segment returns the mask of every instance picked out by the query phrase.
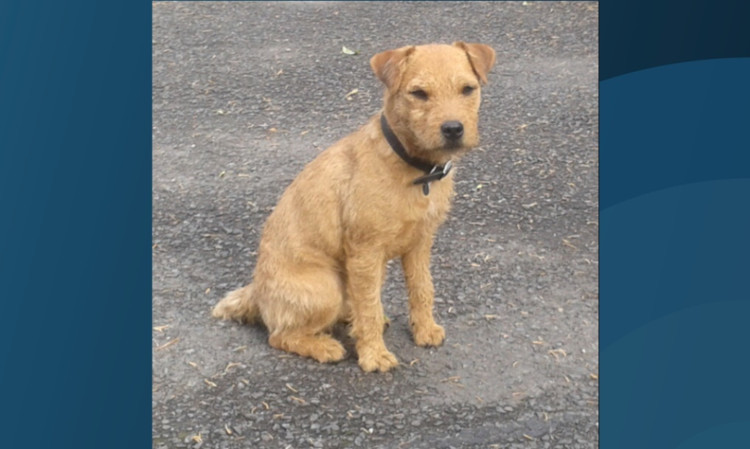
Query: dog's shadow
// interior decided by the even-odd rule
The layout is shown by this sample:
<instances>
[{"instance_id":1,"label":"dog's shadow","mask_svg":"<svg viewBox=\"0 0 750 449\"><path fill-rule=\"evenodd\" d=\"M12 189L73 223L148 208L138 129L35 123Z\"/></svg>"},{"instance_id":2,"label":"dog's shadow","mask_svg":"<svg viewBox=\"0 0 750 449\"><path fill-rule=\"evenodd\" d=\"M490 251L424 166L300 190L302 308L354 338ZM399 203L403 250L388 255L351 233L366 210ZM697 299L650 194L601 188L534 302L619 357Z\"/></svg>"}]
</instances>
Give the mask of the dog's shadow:
<instances>
[{"instance_id":1,"label":"dog's shadow","mask_svg":"<svg viewBox=\"0 0 750 449\"><path fill-rule=\"evenodd\" d=\"M350 333L352 324L340 322L340 323L335 324L331 331L332 336L342 343L347 352L347 356L343 360L357 360L355 342Z\"/></svg>"}]
</instances>

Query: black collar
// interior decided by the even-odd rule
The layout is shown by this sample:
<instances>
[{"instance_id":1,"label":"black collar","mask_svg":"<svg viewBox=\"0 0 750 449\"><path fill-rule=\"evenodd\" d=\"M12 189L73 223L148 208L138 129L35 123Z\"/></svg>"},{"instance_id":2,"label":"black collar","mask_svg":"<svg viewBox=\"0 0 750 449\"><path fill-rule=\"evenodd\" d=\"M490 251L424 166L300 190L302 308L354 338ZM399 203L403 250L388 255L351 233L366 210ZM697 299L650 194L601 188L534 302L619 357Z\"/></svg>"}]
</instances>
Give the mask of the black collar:
<instances>
[{"instance_id":1,"label":"black collar","mask_svg":"<svg viewBox=\"0 0 750 449\"><path fill-rule=\"evenodd\" d=\"M384 114L381 114L381 129L386 139L390 146L397 155L409 165L426 173L426 175L416 178L413 182L414 185L423 184L423 194L428 196L430 182L442 180L452 169L452 162L449 160L444 166L433 164L425 160L408 155L405 149L391 129Z\"/></svg>"}]
</instances>

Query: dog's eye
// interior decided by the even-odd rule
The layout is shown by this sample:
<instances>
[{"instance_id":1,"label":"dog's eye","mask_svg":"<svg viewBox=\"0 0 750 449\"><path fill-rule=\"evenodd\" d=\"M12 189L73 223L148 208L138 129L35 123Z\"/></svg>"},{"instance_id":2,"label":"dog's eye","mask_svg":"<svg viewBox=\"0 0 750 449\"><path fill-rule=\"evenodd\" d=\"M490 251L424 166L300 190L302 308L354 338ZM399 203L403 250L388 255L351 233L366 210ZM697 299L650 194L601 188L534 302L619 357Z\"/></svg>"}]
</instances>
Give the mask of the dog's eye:
<instances>
[{"instance_id":1,"label":"dog's eye","mask_svg":"<svg viewBox=\"0 0 750 449\"><path fill-rule=\"evenodd\" d=\"M410 91L410 94L415 97L421 100L426 100L428 99L428 95L424 90L420 89L417 89Z\"/></svg>"},{"instance_id":2,"label":"dog's eye","mask_svg":"<svg viewBox=\"0 0 750 449\"><path fill-rule=\"evenodd\" d=\"M476 88L477 87L467 85L463 88L462 93L463 95L468 96L472 94Z\"/></svg>"}]
</instances>

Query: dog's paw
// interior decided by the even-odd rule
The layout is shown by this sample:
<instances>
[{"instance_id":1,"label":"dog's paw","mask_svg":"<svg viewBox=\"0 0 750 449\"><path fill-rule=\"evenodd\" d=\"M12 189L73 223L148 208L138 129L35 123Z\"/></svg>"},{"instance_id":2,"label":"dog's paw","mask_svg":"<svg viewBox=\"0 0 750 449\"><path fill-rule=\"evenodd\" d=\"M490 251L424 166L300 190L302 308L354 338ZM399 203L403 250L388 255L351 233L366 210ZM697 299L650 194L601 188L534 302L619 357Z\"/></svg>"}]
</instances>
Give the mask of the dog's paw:
<instances>
[{"instance_id":1,"label":"dog's paw","mask_svg":"<svg viewBox=\"0 0 750 449\"><path fill-rule=\"evenodd\" d=\"M359 356L359 366L366 372L371 372L376 371L385 372L397 366L398 365L398 361L392 353L385 349L378 351L367 351Z\"/></svg>"},{"instance_id":2,"label":"dog's paw","mask_svg":"<svg viewBox=\"0 0 750 449\"><path fill-rule=\"evenodd\" d=\"M427 325L415 326L413 328L413 335L415 343L419 346L439 346L444 340L445 336L445 332L443 327L433 322Z\"/></svg>"},{"instance_id":3,"label":"dog's paw","mask_svg":"<svg viewBox=\"0 0 750 449\"><path fill-rule=\"evenodd\" d=\"M319 362L324 363L334 362L342 360L346 354L346 351L342 344L333 338L321 338L311 352L310 356Z\"/></svg>"}]
</instances>

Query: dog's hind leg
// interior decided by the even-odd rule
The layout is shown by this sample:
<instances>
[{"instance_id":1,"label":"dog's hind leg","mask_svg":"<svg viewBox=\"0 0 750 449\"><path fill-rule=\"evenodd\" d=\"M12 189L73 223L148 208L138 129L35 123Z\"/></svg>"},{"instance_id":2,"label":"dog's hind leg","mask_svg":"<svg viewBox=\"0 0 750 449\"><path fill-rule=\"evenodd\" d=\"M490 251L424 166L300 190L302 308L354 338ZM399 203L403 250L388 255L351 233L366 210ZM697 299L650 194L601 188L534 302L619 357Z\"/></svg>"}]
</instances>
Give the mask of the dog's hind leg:
<instances>
[{"instance_id":1,"label":"dog's hind leg","mask_svg":"<svg viewBox=\"0 0 750 449\"><path fill-rule=\"evenodd\" d=\"M345 349L341 343L328 334L324 333L312 334L307 329L295 329L272 333L269 337L269 343L272 347L289 352L295 353L299 355L312 358L322 363L333 362L343 359L346 353Z\"/></svg>"},{"instance_id":2,"label":"dog's hind leg","mask_svg":"<svg viewBox=\"0 0 750 449\"><path fill-rule=\"evenodd\" d=\"M298 270L294 273L275 273L272 288L268 289L269 295L264 298L262 310L264 321L269 330L269 344L275 348L312 358L322 363L338 361L344 358L346 352L342 344L330 335L330 330L342 314L343 300L342 282L338 273L322 268L315 267L303 270Z\"/></svg>"}]
</instances>

